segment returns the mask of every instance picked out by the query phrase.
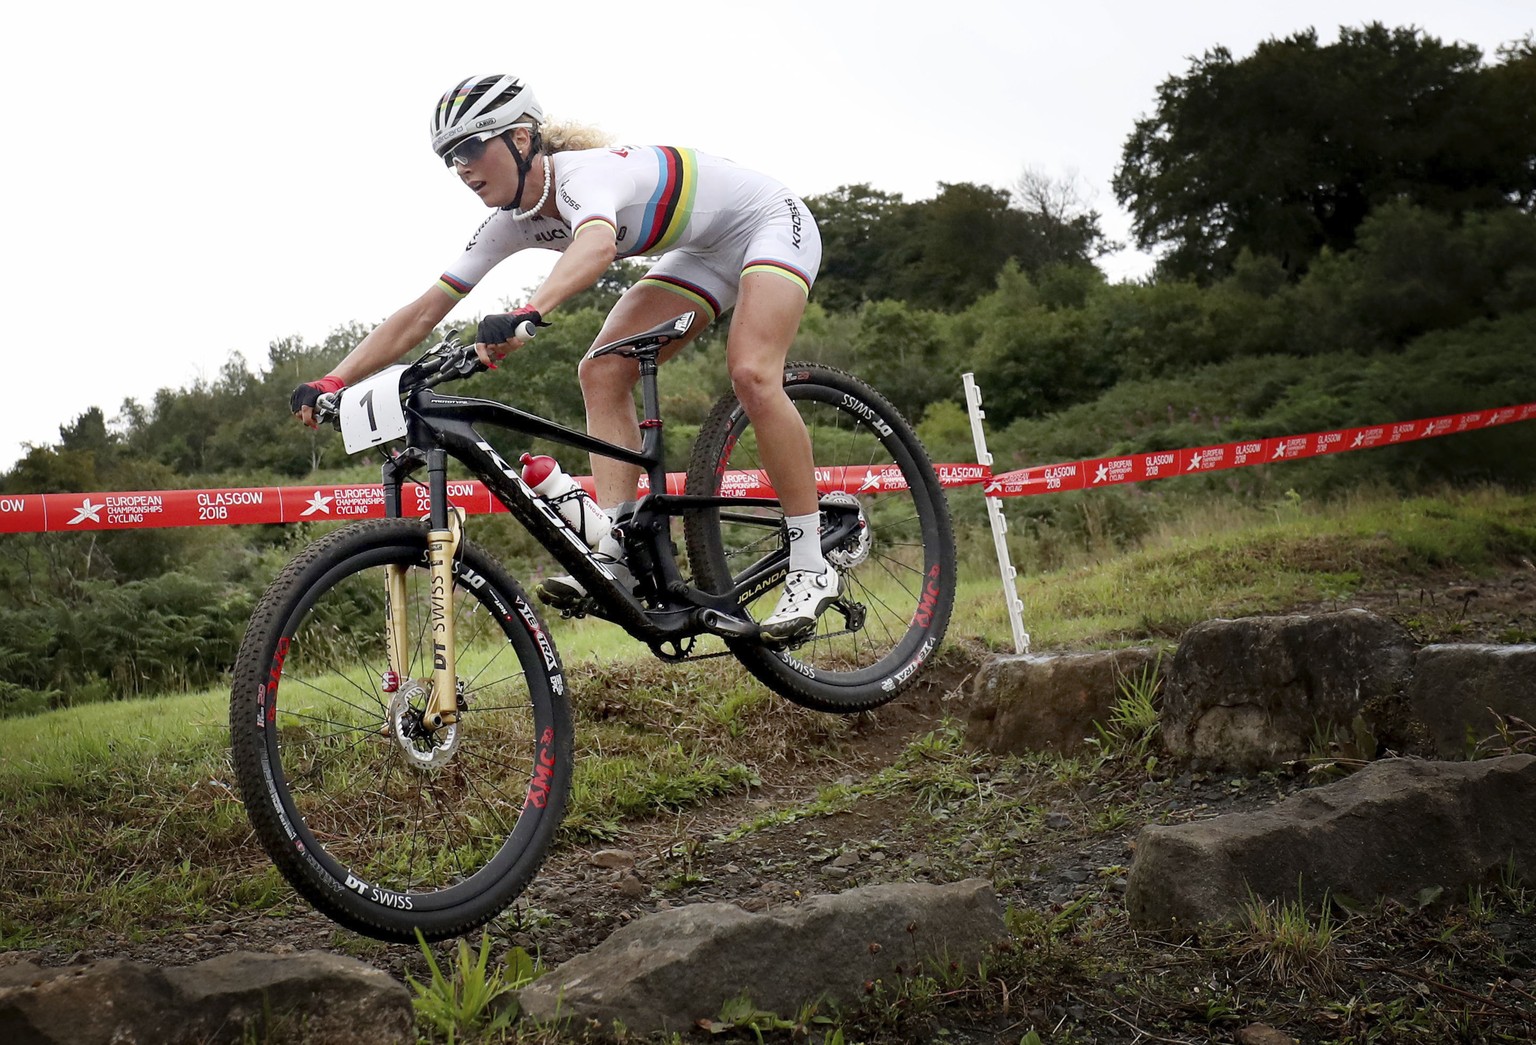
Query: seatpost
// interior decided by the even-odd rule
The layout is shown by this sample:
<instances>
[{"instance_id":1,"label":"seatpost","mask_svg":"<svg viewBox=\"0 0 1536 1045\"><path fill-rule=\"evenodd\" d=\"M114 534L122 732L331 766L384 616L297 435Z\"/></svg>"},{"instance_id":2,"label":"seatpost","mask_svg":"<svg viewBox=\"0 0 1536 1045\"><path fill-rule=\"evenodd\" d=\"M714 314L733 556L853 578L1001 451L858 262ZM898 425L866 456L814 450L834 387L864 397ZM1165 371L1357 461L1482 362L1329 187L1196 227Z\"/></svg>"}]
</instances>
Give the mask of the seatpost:
<instances>
[{"instance_id":1,"label":"seatpost","mask_svg":"<svg viewBox=\"0 0 1536 1045\"><path fill-rule=\"evenodd\" d=\"M659 364L653 353L637 357L641 383L643 417L640 423L641 435L641 452L651 458L652 463L647 466L648 477L654 481L658 469L664 469L665 465L661 460L662 430L663 423L660 417L658 372ZM664 485L655 492L665 492Z\"/></svg>"},{"instance_id":2,"label":"seatpost","mask_svg":"<svg viewBox=\"0 0 1536 1045\"><path fill-rule=\"evenodd\" d=\"M641 382L644 417L649 420L659 417L659 390L658 383L659 363L653 355L645 355L638 359Z\"/></svg>"}]
</instances>

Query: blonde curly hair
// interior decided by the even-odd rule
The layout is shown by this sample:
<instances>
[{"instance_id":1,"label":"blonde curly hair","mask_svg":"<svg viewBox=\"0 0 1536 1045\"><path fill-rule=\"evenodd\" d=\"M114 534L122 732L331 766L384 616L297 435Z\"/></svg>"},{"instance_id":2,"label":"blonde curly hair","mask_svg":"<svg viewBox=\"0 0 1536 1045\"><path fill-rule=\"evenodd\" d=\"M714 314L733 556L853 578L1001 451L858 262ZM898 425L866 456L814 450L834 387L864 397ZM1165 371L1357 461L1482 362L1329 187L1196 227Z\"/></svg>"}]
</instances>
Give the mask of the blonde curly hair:
<instances>
[{"instance_id":1,"label":"blonde curly hair","mask_svg":"<svg viewBox=\"0 0 1536 1045\"><path fill-rule=\"evenodd\" d=\"M589 125L572 122L546 122L538 127L543 143L543 151L550 154L564 152L607 147L614 142L607 133Z\"/></svg>"}]
</instances>

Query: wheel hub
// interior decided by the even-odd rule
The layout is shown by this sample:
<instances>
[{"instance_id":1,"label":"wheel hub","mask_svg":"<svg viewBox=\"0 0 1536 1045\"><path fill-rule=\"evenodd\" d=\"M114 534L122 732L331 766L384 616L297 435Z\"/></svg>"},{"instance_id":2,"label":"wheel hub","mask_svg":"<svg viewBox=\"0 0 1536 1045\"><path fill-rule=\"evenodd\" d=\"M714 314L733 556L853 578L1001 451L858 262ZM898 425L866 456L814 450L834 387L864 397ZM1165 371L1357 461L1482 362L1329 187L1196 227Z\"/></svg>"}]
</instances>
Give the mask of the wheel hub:
<instances>
[{"instance_id":1,"label":"wheel hub","mask_svg":"<svg viewBox=\"0 0 1536 1045\"><path fill-rule=\"evenodd\" d=\"M429 729L423 720L423 713L430 698L430 689L423 681L411 679L403 680L391 698L388 707L390 732L413 766L425 770L437 768L449 761L456 751L461 735L459 723L448 724L436 730Z\"/></svg>"}]
</instances>

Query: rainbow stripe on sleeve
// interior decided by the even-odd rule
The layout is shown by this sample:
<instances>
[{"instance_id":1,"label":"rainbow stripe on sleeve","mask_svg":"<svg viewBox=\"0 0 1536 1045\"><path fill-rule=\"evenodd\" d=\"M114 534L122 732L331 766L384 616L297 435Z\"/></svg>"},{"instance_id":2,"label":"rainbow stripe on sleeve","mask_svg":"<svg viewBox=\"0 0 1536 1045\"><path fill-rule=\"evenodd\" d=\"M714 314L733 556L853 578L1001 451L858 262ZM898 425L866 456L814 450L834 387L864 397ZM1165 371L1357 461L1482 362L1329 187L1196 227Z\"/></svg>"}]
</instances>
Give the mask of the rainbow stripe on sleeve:
<instances>
[{"instance_id":1,"label":"rainbow stripe on sleeve","mask_svg":"<svg viewBox=\"0 0 1536 1045\"><path fill-rule=\"evenodd\" d=\"M456 301L462 299L474 288L475 284L465 281L445 272L439 278L436 285Z\"/></svg>"},{"instance_id":2,"label":"rainbow stripe on sleeve","mask_svg":"<svg viewBox=\"0 0 1536 1045\"><path fill-rule=\"evenodd\" d=\"M609 217L594 215L583 220L573 229L572 239L598 224L608 227L617 238L617 229L613 221Z\"/></svg>"},{"instance_id":3,"label":"rainbow stripe on sleeve","mask_svg":"<svg viewBox=\"0 0 1536 1045\"><path fill-rule=\"evenodd\" d=\"M635 248L627 252L626 256L660 253L676 245L685 232L692 212L698 182L698 163L693 150L658 146L655 151L661 168L657 189L647 204L640 233L637 237Z\"/></svg>"}]
</instances>

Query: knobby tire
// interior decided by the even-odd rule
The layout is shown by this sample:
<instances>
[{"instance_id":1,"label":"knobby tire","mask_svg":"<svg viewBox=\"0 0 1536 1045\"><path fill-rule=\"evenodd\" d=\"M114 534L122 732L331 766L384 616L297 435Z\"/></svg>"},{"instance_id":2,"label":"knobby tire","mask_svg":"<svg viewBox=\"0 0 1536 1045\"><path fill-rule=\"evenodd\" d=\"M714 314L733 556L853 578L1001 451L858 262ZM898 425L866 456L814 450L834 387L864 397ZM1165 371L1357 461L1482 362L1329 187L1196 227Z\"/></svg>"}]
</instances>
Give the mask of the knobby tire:
<instances>
[{"instance_id":1,"label":"knobby tire","mask_svg":"<svg viewBox=\"0 0 1536 1045\"><path fill-rule=\"evenodd\" d=\"M418 930L429 941L460 935L491 920L513 902L538 870L559 824L571 786L573 727L560 661L540 618L516 581L474 544L464 541L455 560L456 641L461 710L454 744L410 724L433 674L426 526L418 520L389 519L356 523L323 536L286 567L265 593L252 617L235 666L230 721L234 769L255 835L285 878L318 909L347 928L381 939L413 943ZM408 565L406 679L392 694L385 682L385 564Z\"/></svg>"},{"instance_id":2,"label":"knobby tire","mask_svg":"<svg viewBox=\"0 0 1536 1045\"><path fill-rule=\"evenodd\" d=\"M854 376L820 364L787 363L783 387L807 424L817 469L847 467L866 477L853 493L868 521L868 546L851 541L828 555L841 574L846 605L825 610L810 638L794 649L777 652L749 639L727 641L736 658L765 685L794 702L821 711L849 713L881 706L913 683L944 637L952 610L957 570L951 520L946 498L927 454L908 423L886 399ZM718 595L730 592L752 568L784 547L783 514L778 509L698 509L685 518L684 535L695 583ZM728 493L727 478L733 471L762 469L754 428L733 394L715 404L694 445L687 472L687 493L701 495ZM771 612L781 587L744 593L749 612L759 619Z\"/></svg>"}]
</instances>

